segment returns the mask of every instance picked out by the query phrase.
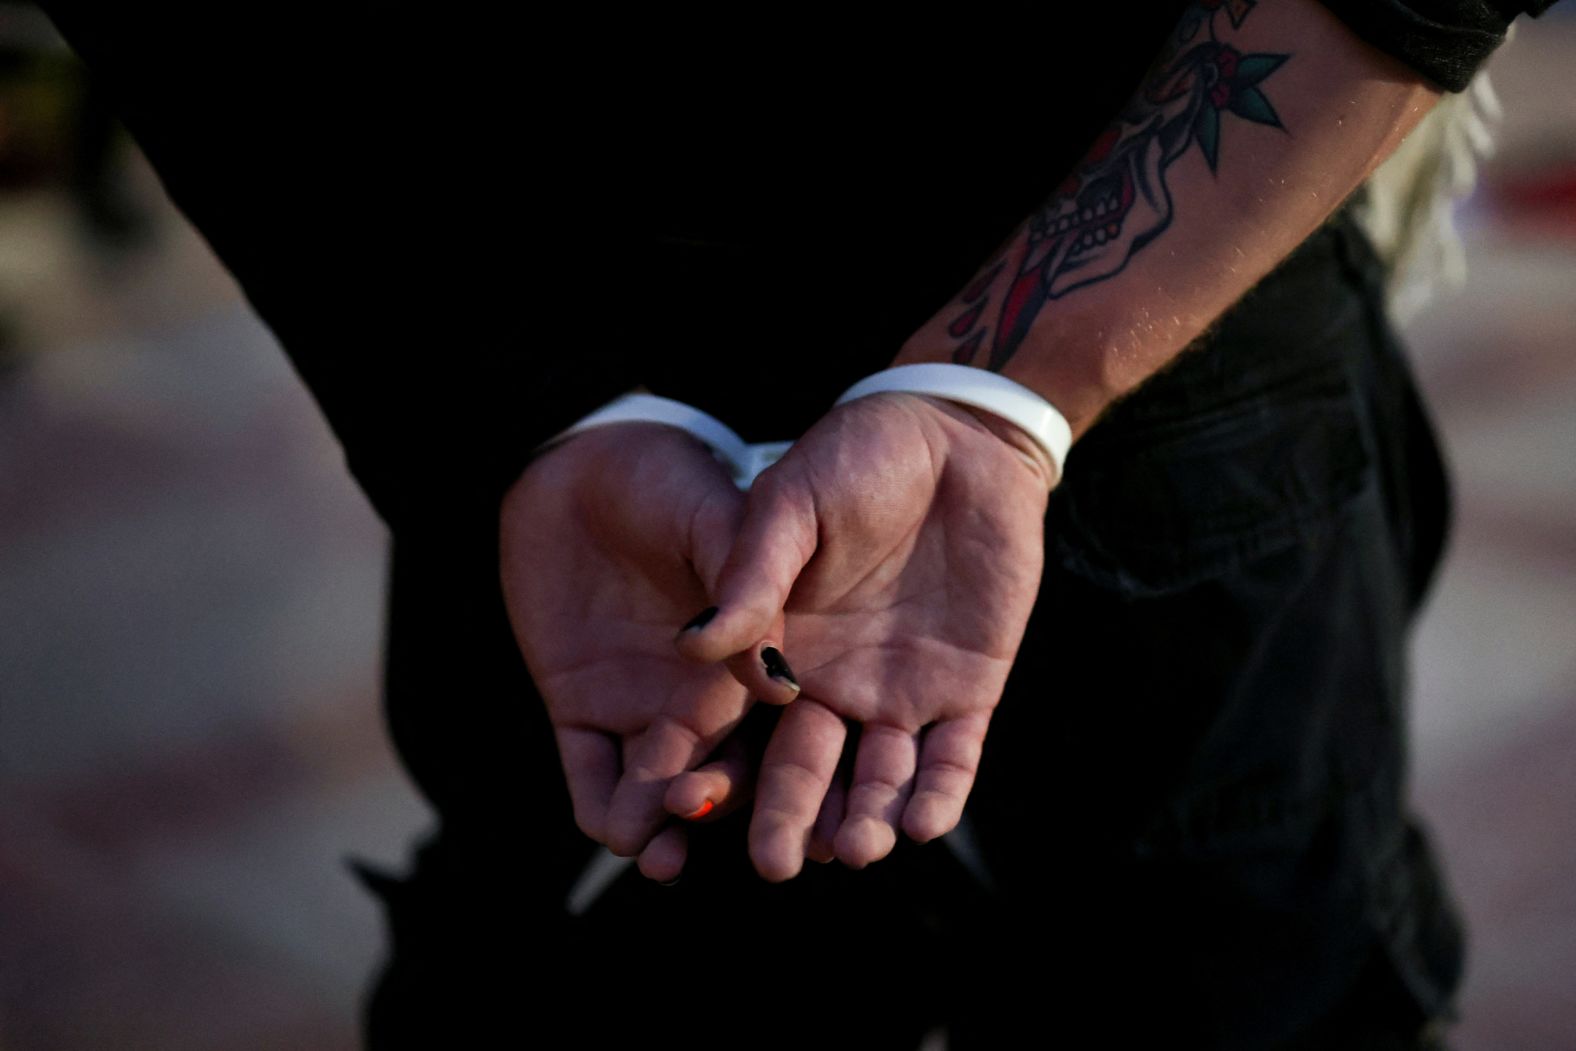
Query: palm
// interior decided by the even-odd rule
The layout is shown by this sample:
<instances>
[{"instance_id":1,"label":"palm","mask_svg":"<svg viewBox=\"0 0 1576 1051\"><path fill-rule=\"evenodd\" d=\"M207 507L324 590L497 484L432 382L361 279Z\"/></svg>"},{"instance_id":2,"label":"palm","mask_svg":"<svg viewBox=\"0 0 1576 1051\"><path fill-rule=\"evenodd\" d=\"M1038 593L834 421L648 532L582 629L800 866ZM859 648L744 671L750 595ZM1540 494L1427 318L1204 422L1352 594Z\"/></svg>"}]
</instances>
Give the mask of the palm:
<instances>
[{"instance_id":1,"label":"palm","mask_svg":"<svg viewBox=\"0 0 1576 1051\"><path fill-rule=\"evenodd\" d=\"M750 634L785 594L788 621L785 645L797 668L804 692L784 717L762 766L751 846L759 868L778 879L796 872L812 838L833 838L836 855L859 866L889 852L899 826L923 841L954 827L972 783L991 711L998 701L1035 597L1041 572L1046 480L976 416L949 404L903 394L857 400L827 415L755 486L746 523L719 585L720 626L706 638L724 650ZM833 777L846 733L844 719L860 724L862 731L846 797ZM704 656L705 643L691 643L690 657Z\"/></svg>"},{"instance_id":2,"label":"palm","mask_svg":"<svg viewBox=\"0 0 1576 1051\"><path fill-rule=\"evenodd\" d=\"M1009 671L1040 577L1042 554L1038 524L1044 513L1044 485L1011 463L1013 454L965 416L941 413L920 400L867 399L849 406L826 435L813 434L782 464L780 485L800 486L819 494L822 542L791 591L787 640L807 693L844 718L916 732L934 722L986 713L993 707ZM856 466L832 449L865 449Z\"/></svg>"},{"instance_id":3,"label":"palm","mask_svg":"<svg viewBox=\"0 0 1576 1051\"><path fill-rule=\"evenodd\" d=\"M721 666L698 667L679 658L672 646L674 626L705 601L707 587L728 548L742 499L726 473L700 444L681 432L657 425L624 424L586 432L537 459L505 499L501 547L504 593L515 634L555 729L578 822L586 833L601 842L619 841L632 854L654 833L667 775L652 770L676 763L691 767L744 715L747 693Z\"/></svg>"}]
</instances>

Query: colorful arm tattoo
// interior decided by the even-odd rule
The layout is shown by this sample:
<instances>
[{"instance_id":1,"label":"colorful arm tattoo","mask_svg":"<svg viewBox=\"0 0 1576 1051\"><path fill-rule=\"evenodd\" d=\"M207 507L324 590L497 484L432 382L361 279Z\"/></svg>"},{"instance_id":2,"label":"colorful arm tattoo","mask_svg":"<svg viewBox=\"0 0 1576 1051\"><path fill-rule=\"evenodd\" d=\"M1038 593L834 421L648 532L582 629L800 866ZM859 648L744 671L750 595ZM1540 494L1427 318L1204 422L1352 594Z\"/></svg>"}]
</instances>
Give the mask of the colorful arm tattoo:
<instances>
[{"instance_id":1,"label":"colorful arm tattoo","mask_svg":"<svg viewBox=\"0 0 1576 1051\"><path fill-rule=\"evenodd\" d=\"M1249 16L1258 0L1193 0L1134 99L1027 224L1027 238L1014 238L1009 251L1021 258L995 310L994 329L989 318L998 279L1009 270L1006 257L990 263L961 296L961 311L948 326L948 334L958 342L951 360L1001 370L1018 349L1041 311L1049 301L1122 272L1130 258L1158 238L1170 226L1174 205L1166 180L1167 168L1196 144L1212 173L1220 164L1223 114L1285 130L1260 84L1287 60L1287 54L1244 54L1219 39L1217 20L1223 15L1235 29ZM989 362L975 361L989 339Z\"/></svg>"}]
</instances>

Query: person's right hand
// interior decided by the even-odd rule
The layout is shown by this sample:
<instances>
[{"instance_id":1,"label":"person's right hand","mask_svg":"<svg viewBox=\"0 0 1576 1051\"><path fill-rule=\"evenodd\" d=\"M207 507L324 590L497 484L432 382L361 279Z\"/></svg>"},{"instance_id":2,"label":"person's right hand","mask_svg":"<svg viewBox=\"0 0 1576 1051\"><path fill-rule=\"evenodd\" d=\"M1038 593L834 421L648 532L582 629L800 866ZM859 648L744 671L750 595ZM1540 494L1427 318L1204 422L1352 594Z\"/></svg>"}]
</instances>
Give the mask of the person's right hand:
<instances>
[{"instance_id":1,"label":"person's right hand","mask_svg":"<svg viewBox=\"0 0 1576 1051\"><path fill-rule=\"evenodd\" d=\"M784 713L762 759L750 836L751 855L761 875L777 881L795 876L807 856L862 867L888 854L901 831L924 842L955 827L972 785L991 714L1000 697L1038 591L1043 558L1043 526L1053 469L1046 454L1012 423L935 398L890 393L862 398L833 409L754 483L735 544L710 593L720 611L705 625L682 633L677 648L697 663L721 660L772 627L787 611L787 647L804 692ZM836 774L851 724L861 730L848 786ZM674 783L677 796L702 780L688 774Z\"/></svg>"},{"instance_id":2,"label":"person's right hand","mask_svg":"<svg viewBox=\"0 0 1576 1051\"><path fill-rule=\"evenodd\" d=\"M674 627L703 605L733 541L744 502L728 474L701 443L683 431L659 424L623 423L583 431L539 456L512 487L502 505L500 553L503 591L514 632L554 728L578 825L587 835L623 855L640 854L640 870L659 881L676 877L684 862L684 832L665 821L664 794L672 778L703 763L744 716L752 697L783 704L797 689L768 676L760 651L781 639L782 618L767 618L760 637L742 646L727 664L694 665L673 650ZM748 795L743 759L724 750L687 782L718 815Z\"/></svg>"}]
</instances>

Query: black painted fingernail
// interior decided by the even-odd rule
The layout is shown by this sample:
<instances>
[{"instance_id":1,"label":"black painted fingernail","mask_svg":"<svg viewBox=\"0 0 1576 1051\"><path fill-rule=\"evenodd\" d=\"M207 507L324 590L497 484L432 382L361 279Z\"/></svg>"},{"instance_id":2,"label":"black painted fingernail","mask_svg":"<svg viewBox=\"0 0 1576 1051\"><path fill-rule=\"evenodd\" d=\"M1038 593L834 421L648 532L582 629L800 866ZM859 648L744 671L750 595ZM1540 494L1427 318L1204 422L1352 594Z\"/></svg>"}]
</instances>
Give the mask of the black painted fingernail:
<instances>
[{"instance_id":1,"label":"black painted fingernail","mask_svg":"<svg viewBox=\"0 0 1576 1051\"><path fill-rule=\"evenodd\" d=\"M665 887L673 887L679 883L680 877L674 877L673 879L666 881L659 881L659 885Z\"/></svg>"},{"instance_id":2,"label":"black painted fingernail","mask_svg":"<svg viewBox=\"0 0 1576 1051\"><path fill-rule=\"evenodd\" d=\"M800 687L790 667L779 650L773 647L764 647L761 652L761 659L768 676L784 683L797 691Z\"/></svg>"},{"instance_id":3,"label":"black painted fingernail","mask_svg":"<svg viewBox=\"0 0 1576 1051\"><path fill-rule=\"evenodd\" d=\"M712 606L703 610L681 628L680 634L702 628L712 621L719 611L718 607Z\"/></svg>"}]
</instances>

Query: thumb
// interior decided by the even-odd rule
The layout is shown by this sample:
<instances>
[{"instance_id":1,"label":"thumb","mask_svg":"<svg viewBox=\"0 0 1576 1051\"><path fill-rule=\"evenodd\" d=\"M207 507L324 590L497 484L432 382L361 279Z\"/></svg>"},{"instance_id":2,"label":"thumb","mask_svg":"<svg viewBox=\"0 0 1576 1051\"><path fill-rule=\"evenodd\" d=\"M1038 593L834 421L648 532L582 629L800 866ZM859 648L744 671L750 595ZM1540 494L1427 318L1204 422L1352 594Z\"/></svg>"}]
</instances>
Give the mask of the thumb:
<instances>
[{"instance_id":1,"label":"thumb","mask_svg":"<svg viewBox=\"0 0 1576 1051\"><path fill-rule=\"evenodd\" d=\"M762 474L749 494L737 534L715 580L706 582L715 604L702 611L681 629L675 643L680 653L693 661L708 663L723 660L747 650L772 633L782 615L795 582L815 552L818 540L818 523L813 497L806 486L787 479L778 468ZM697 549L703 548L703 538L697 537Z\"/></svg>"}]
</instances>

